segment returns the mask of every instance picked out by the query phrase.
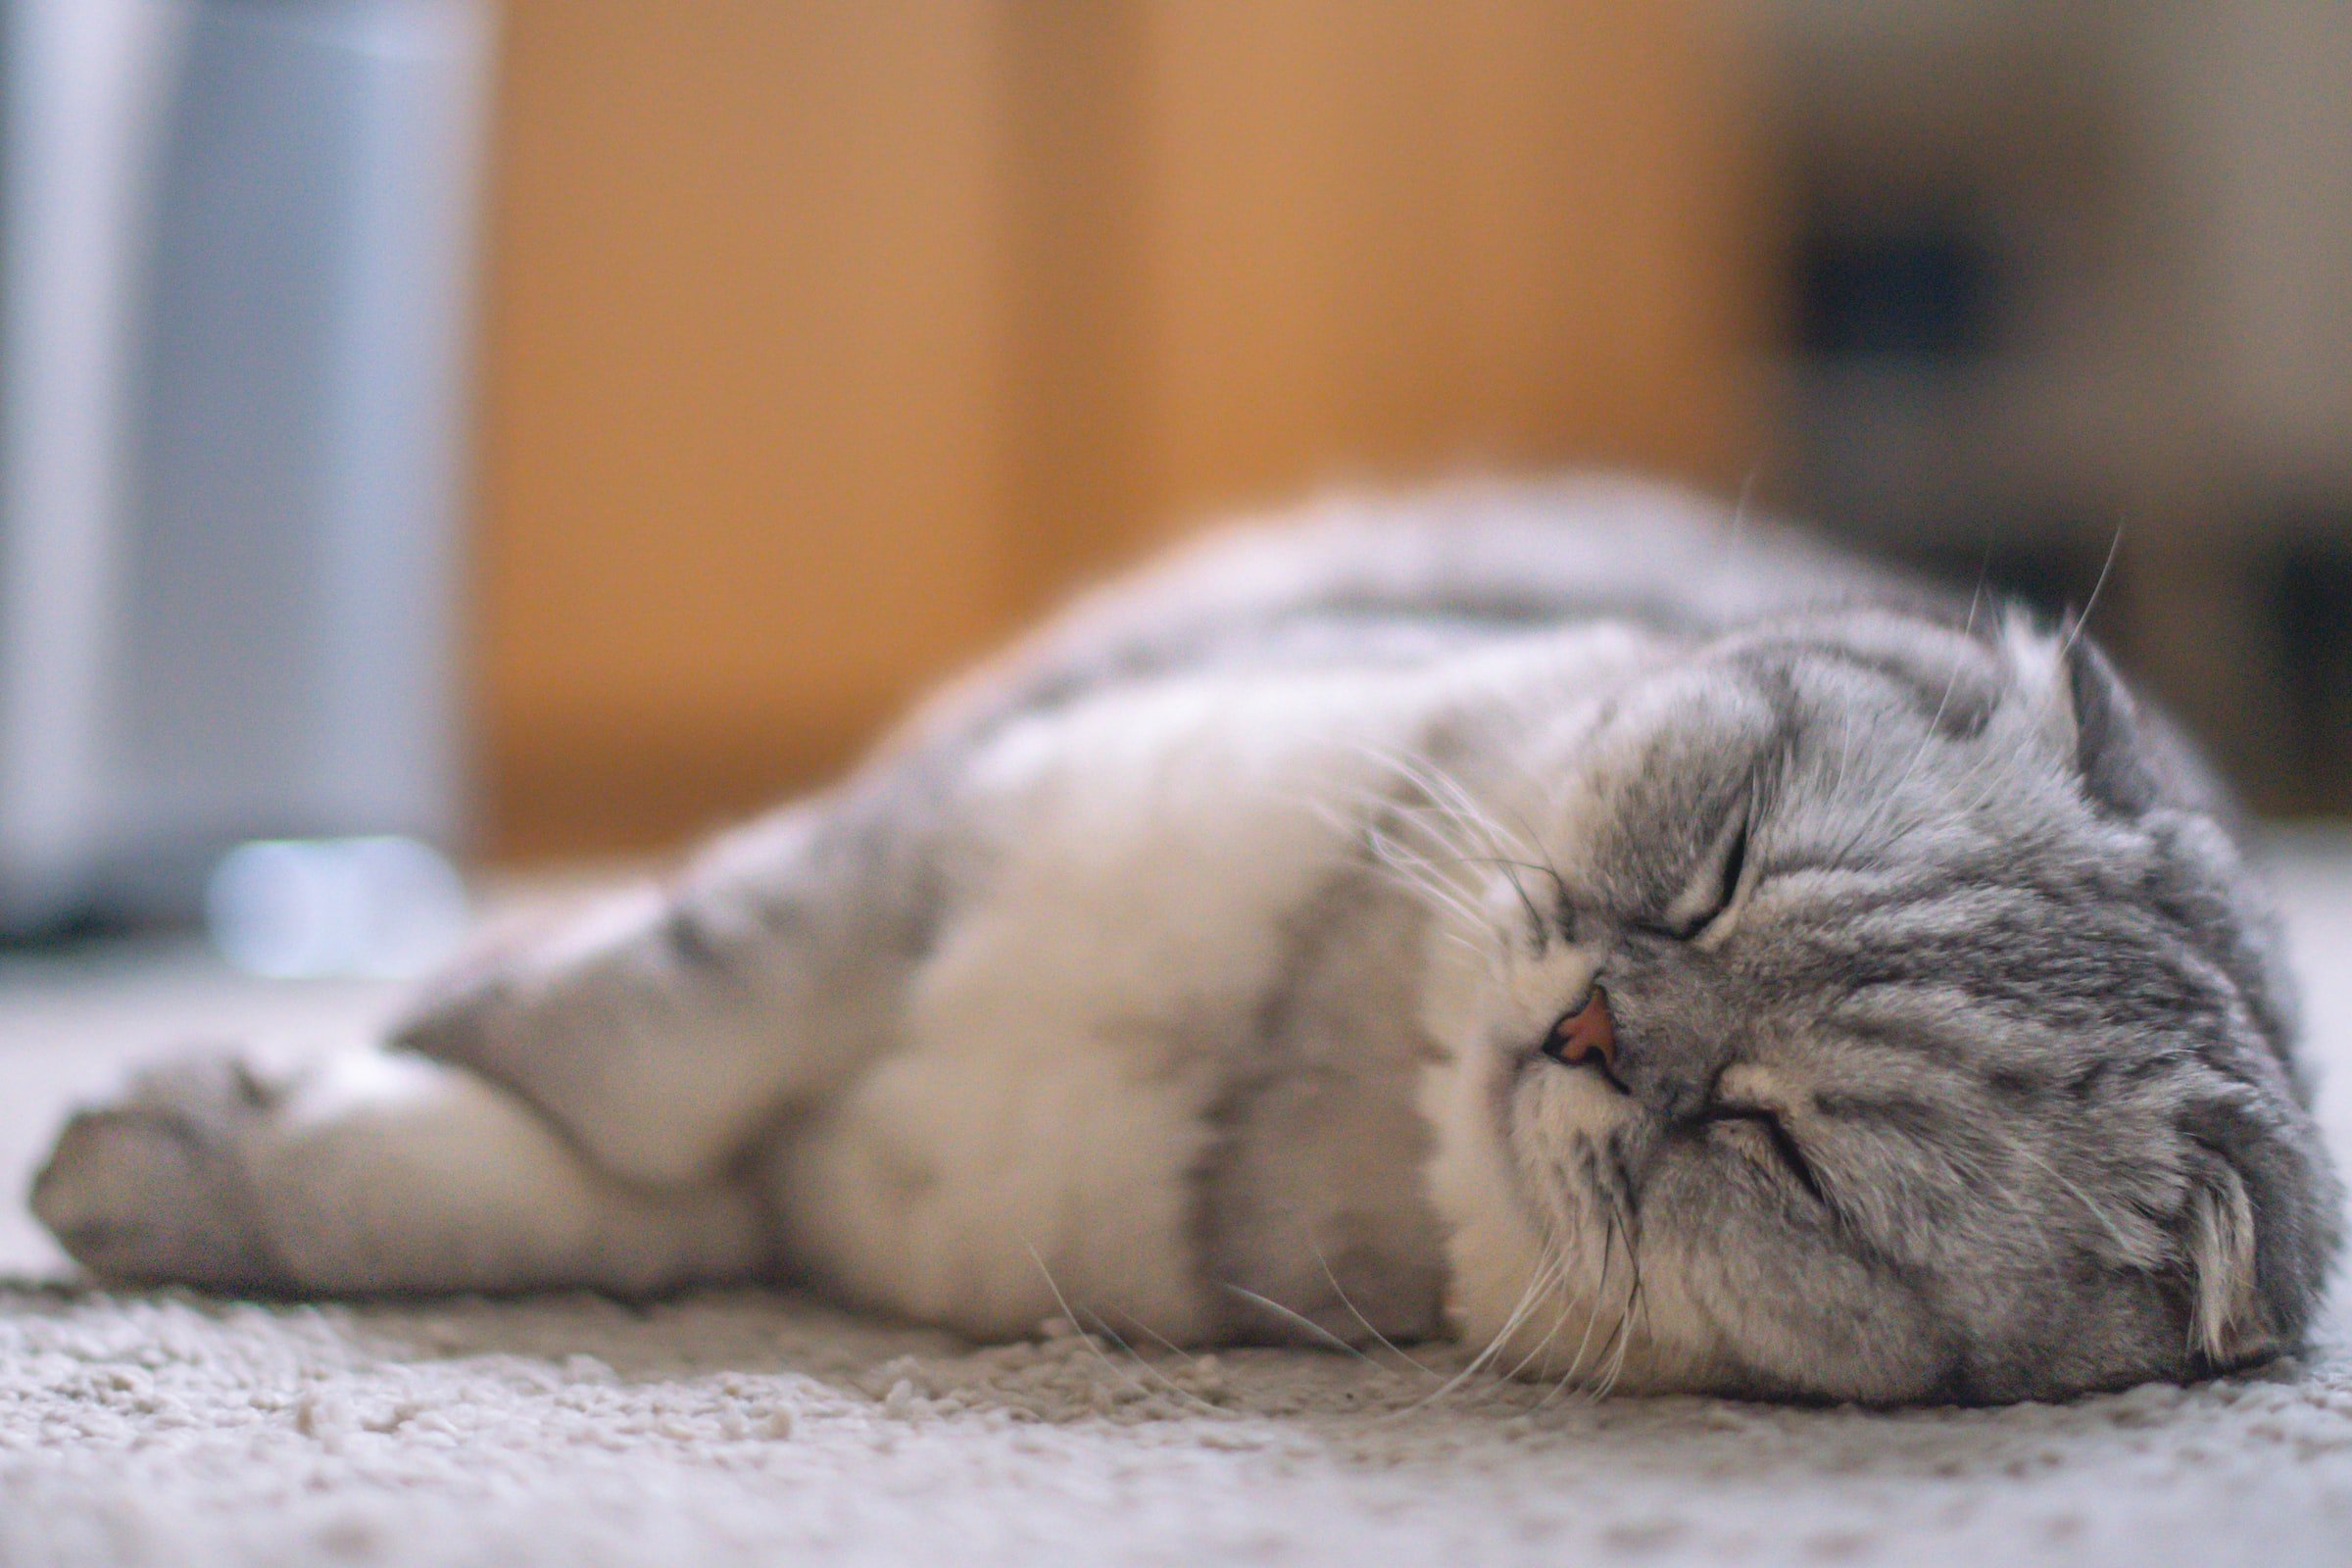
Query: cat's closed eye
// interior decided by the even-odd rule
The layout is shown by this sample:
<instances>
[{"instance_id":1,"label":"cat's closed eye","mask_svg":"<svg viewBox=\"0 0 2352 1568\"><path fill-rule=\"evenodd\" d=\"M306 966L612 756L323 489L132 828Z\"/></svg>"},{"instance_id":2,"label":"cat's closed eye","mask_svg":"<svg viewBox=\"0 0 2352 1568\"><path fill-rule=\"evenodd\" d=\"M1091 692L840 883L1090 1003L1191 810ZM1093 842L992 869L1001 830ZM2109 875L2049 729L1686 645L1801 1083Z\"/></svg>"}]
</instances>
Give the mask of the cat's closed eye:
<instances>
[{"instance_id":1,"label":"cat's closed eye","mask_svg":"<svg viewBox=\"0 0 2352 1568\"><path fill-rule=\"evenodd\" d=\"M1732 816L1714 841L1713 851L1690 883L1656 920L1635 921L1636 929L1683 943L1696 940L1728 910L1740 893L1746 870L1752 824L1752 812L1744 805Z\"/></svg>"},{"instance_id":2,"label":"cat's closed eye","mask_svg":"<svg viewBox=\"0 0 2352 1568\"><path fill-rule=\"evenodd\" d=\"M1703 1109L1696 1119L1703 1131L1727 1138L1755 1163L1789 1177L1816 1202L1826 1203L1826 1195L1812 1162L1779 1111L1762 1105L1718 1102Z\"/></svg>"}]
</instances>

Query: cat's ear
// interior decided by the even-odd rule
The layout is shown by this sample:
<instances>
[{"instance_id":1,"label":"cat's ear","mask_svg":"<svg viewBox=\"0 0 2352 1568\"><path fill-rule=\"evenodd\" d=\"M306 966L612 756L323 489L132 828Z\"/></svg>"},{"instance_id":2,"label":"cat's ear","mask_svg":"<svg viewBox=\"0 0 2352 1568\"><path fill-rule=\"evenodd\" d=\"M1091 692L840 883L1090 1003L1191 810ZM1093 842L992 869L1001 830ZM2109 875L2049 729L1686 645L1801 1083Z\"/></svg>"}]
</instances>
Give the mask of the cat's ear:
<instances>
[{"instance_id":1,"label":"cat's ear","mask_svg":"<svg viewBox=\"0 0 2352 1568\"><path fill-rule=\"evenodd\" d=\"M2062 636L2075 734L2076 761L2090 799L2118 813L2135 816L2151 808L2158 799L2158 785L2146 762L2135 702L2105 656L2070 615Z\"/></svg>"},{"instance_id":2,"label":"cat's ear","mask_svg":"<svg viewBox=\"0 0 2352 1568\"><path fill-rule=\"evenodd\" d=\"M2156 803L2159 787L2146 762L2135 702L2109 661L2084 631L2079 618L2069 613L2054 630L2023 609L2012 609L2004 618L2001 643L2027 701L2033 705L2050 741L2071 757L2088 799L2101 808L2118 815L2138 815Z\"/></svg>"},{"instance_id":3,"label":"cat's ear","mask_svg":"<svg viewBox=\"0 0 2352 1568\"><path fill-rule=\"evenodd\" d=\"M2188 1278L2190 1350L2211 1366L2223 1369L2257 1359L2275 1347L2272 1334L2257 1290L2255 1219L2250 1200L2238 1173L2219 1161L2191 1194L2180 1258Z\"/></svg>"}]
</instances>

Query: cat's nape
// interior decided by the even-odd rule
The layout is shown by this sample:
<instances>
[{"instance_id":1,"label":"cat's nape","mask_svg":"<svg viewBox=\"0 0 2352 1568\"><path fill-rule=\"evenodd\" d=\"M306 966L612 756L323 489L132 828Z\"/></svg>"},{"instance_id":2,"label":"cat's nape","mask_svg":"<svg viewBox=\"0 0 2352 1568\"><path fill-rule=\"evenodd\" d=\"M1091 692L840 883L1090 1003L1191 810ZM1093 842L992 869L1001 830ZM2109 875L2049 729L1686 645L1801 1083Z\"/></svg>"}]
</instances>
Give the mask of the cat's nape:
<instances>
[{"instance_id":1,"label":"cat's nape","mask_svg":"<svg viewBox=\"0 0 2352 1568\"><path fill-rule=\"evenodd\" d=\"M163 1070L69 1127L34 1195L40 1215L93 1273L243 1290L658 1289L704 1280L782 1279L985 1338L1022 1335L1056 1314L1176 1344L1470 1339L1489 1367L1601 1387L1887 1401L2044 1397L2246 1364L2299 1344L2336 1244L2337 1190L2296 1063L2291 983L2220 795L2186 748L2128 691L2081 629L1918 586L1794 535L1642 485L1461 485L1227 535L1094 596L934 704L850 780L707 849L673 884L635 892L434 987L391 1044L279 1083L218 1064Z\"/></svg>"}]
</instances>

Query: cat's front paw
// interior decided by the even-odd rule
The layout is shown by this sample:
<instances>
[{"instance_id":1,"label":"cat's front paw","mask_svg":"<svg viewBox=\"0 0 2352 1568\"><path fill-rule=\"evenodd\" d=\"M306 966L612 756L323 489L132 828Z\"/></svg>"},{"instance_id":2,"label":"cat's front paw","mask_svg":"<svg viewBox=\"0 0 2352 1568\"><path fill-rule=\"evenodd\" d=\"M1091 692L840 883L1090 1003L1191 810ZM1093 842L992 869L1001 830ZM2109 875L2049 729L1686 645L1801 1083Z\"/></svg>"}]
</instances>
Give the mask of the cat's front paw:
<instances>
[{"instance_id":1,"label":"cat's front paw","mask_svg":"<svg viewBox=\"0 0 2352 1568\"><path fill-rule=\"evenodd\" d=\"M103 1280L128 1284L183 1283L216 1289L266 1288L272 1274L255 1223L252 1199L241 1168L240 1146L273 1103L274 1090L236 1056L213 1054L178 1059L141 1072L114 1102L77 1112L69 1120L30 1193L33 1212L79 1264Z\"/></svg>"}]
</instances>

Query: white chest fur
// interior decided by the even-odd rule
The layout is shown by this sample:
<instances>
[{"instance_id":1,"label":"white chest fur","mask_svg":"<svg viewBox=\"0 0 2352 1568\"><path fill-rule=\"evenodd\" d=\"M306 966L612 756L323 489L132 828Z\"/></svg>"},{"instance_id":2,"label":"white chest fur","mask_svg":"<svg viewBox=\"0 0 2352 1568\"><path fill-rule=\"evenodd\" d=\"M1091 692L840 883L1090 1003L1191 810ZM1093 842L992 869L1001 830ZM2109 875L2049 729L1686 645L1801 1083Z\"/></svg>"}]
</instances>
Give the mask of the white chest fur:
<instances>
[{"instance_id":1,"label":"white chest fur","mask_svg":"<svg viewBox=\"0 0 2352 1568\"><path fill-rule=\"evenodd\" d=\"M1065 1306L1181 1340L1208 1327L1189 1236L1190 1181L1207 1135L1201 1116L1218 1084L1235 1018L1246 1018L1283 957L1283 920L1354 847L1349 817L1373 792L1428 699L1394 676L1321 676L1278 682L1176 682L1014 726L996 741L971 773L974 818L985 822L984 870L910 988L899 1046L796 1139L777 1192L792 1253L853 1296L987 1335L1021 1333Z\"/></svg>"},{"instance_id":2,"label":"white chest fur","mask_svg":"<svg viewBox=\"0 0 2352 1568\"><path fill-rule=\"evenodd\" d=\"M1119 693L1008 727L965 774L981 867L906 996L898 1046L797 1133L777 1174L776 1195L791 1255L847 1296L988 1336L1026 1333L1042 1318L1070 1308L1178 1340L1205 1333L1214 1319L1196 1265L1192 1182L1210 1135L1203 1118L1236 1044L1285 960L1285 924L1325 879L1361 854L1360 822L1434 715L1492 691L1528 692L1532 664L1554 678L1587 650L1551 640L1423 669L1189 679ZM1585 639L1592 666L1627 657L1627 640L1601 632Z\"/></svg>"}]
</instances>

